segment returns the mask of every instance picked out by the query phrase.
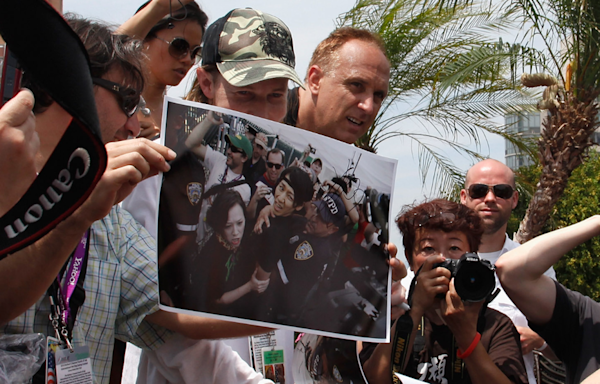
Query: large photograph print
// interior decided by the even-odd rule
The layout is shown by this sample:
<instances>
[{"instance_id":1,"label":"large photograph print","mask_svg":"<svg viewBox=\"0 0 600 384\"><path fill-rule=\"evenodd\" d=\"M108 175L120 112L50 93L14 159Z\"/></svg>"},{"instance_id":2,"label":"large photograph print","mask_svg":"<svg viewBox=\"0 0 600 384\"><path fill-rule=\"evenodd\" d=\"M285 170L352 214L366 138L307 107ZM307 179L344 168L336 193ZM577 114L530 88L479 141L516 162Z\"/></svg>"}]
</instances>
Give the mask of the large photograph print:
<instances>
[{"instance_id":1,"label":"large photograph print","mask_svg":"<svg viewBox=\"0 0 600 384\"><path fill-rule=\"evenodd\" d=\"M393 190L396 162L314 133L244 114L203 104L166 98L163 114L161 140L178 154L169 172L164 173L160 190L158 216L158 253L160 301L161 309L277 328L289 328L310 333L353 340L389 341L389 302L391 278L383 245L387 242L390 200Z\"/></svg>"}]
</instances>

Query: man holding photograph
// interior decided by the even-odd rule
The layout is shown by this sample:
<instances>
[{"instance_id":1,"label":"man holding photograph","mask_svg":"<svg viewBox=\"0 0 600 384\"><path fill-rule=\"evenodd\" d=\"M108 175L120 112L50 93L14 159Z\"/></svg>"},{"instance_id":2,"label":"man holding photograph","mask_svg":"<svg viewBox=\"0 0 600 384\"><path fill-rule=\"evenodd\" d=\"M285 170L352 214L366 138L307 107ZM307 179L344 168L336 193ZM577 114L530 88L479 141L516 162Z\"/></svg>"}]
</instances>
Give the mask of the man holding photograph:
<instances>
[{"instance_id":1,"label":"man holding photograph","mask_svg":"<svg viewBox=\"0 0 600 384\"><path fill-rule=\"evenodd\" d=\"M284 123L325 135L349 143L354 143L365 133L373 123L388 92L390 66L382 40L379 36L369 31L344 26L334 31L317 46L310 61L303 88L296 88L289 93L288 111Z\"/></svg>"},{"instance_id":2,"label":"man holding photograph","mask_svg":"<svg viewBox=\"0 0 600 384\"><path fill-rule=\"evenodd\" d=\"M287 84L290 79L300 85L301 81L294 70L294 56L291 35L286 25L276 17L251 9L235 9L209 26L204 37L202 66L197 69L197 81L188 95L188 99L238 111L280 122L286 113ZM246 383L262 382L249 366L242 366L239 356L219 340L204 340L196 341L177 336L155 351L143 351L137 382L158 383L161 379L177 377L180 382L193 383L197 382ZM251 31L257 28L265 29L266 22L277 28L280 33L262 47L259 40ZM156 217L151 213L156 211L156 201L146 201L144 212L133 212L134 216ZM234 34L248 37L233 45L228 38ZM153 196L141 190L133 193L131 200L135 200L136 192L143 196ZM155 189L159 186L155 182L146 184L145 189ZM258 333L256 327L248 326L248 335ZM246 67L247 73L235 70L237 65ZM185 354L189 363L178 361ZM267 54L267 52L283 52L280 56ZM248 60L245 54L252 53L253 59ZM235 367L224 370L218 368L225 366ZM242 158L241 152L233 154ZM204 364L196 363L204 360Z\"/></svg>"}]
</instances>

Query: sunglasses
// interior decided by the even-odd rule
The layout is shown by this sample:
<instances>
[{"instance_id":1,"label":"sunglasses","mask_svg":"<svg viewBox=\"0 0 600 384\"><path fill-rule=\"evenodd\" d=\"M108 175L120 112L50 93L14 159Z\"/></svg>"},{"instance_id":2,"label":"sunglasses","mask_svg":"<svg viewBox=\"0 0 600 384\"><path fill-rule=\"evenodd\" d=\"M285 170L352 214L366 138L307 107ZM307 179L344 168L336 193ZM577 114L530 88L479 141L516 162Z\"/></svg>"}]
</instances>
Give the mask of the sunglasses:
<instances>
[{"instance_id":1,"label":"sunglasses","mask_svg":"<svg viewBox=\"0 0 600 384\"><path fill-rule=\"evenodd\" d=\"M195 63L199 63L201 59L201 46L190 47L189 42L183 38L179 37L175 37L172 41L168 41L158 37L156 38L170 45L168 49L170 55L175 59L179 60L189 54L191 59Z\"/></svg>"},{"instance_id":2,"label":"sunglasses","mask_svg":"<svg viewBox=\"0 0 600 384\"><path fill-rule=\"evenodd\" d=\"M273 168L273 167L277 170L281 169L283 166L282 164L278 164L270 162L266 162L267 167L269 168Z\"/></svg>"},{"instance_id":3,"label":"sunglasses","mask_svg":"<svg viewBox=\"0 0 600 384\"><path fill-rule=\"evenodd\" d=\"M230 145L229 148L231 151L231 152L236 153L242 153L243 155L244 151L244 150L237 147L233 145Z\"/></svg>"},{"instance_id":4,"label":"sunglasses","mask_svg":"<svg viewBox=\"0 0 600 384\"><path fill-rule=\"evenodd\" d=\"M513 196L514 191L513 187L507 184L488 185L484 184L473 184L468 188L469 196L473 199L477 199L482 198L486 196L491 189L497 198L508 199Z\"/></svg>"},{"instance_id":5,"label":"sunglasses","mask_svg":"<svg viewBox=\"0 0 600 384\"><path fill-rule=\"evenodd\" d=\"M127 117L132 117L137 111L140 106L141 100L141 95L139 91L135 89L123 86L117 83L101 78L93 78L92 80L94 84L99 86L111 92L116 96L121 108Z\"/></svg>"}]
</instances>

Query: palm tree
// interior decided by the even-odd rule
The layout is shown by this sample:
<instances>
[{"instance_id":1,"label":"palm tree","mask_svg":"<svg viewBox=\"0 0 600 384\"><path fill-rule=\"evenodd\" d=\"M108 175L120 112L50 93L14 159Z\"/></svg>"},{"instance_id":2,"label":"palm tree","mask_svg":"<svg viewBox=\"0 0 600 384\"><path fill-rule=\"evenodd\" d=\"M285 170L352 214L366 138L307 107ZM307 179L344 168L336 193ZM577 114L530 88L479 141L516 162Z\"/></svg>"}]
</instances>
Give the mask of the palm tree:
<instances>
[{"instance_id":1,"label":"palm tree","mask_svg":"<svg viewBox=\"0 0 600 384\"><path fill-rule=\"evenodd\" d=\"M577 0L515 0L510 11L520 15L522 25L528 27L527 37L533 42L540 42L546 46L548 58L544 73L531 76L523 76L523 85L534 86L547 86L543 100L538 104L541 109L547 109L548 115L544 122L541 137L538 143L539 151L539 160L543 168L541 177L516 236L516 240L523 243L540 233L554 206L563 193L569 177L574 169L582 163L591 144L590 136L599 125L597 118L598 108L597 98L600 93L600 5L599 1Z\"/></svg>"},{"instance_id":2,"label":"palm tree","mask_svg":"<svg viewBox=\"0 0 600 384\"><path fill-rule=\"evenodd\" d=\"M518 113L533 107L530 95L522 91L517 79L517 72L528 63L538 63L543 57L534 49L504 43L492 35L511 27L510 18L488 5L480 6L469 0L454 0L451 4L445 0L359 0L352 10L340 16L337 25L363 28L379 33L386 45L391 64L390 93L373 125L356 145L376 150L379 144L394 137L403 137L413 140L418 149L420 167L423 181L431 174L432 188L451 191L455 185L463 180L463 172L455 167L450 159L439 151L436 141L472 158L480 158L479 154L470 148L471 143L478 148L484 141L483 131L501 135L527 151L523 144L506 134L502 127L490 119L509 113ZM423 126L422 131L407 130L412 126ZM466 137L470 143L464 144Z\"/></svg>"}]
</instances>

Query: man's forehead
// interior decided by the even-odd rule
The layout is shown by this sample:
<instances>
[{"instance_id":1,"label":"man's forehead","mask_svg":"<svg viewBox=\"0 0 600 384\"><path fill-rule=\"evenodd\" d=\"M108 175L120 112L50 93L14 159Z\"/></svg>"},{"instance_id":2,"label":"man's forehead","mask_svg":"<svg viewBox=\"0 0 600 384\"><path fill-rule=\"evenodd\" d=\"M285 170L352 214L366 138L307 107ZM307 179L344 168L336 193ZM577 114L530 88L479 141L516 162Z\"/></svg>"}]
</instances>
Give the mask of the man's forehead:
<instances>
[{"instance_id":1,"label":"man's forehead","mask_svg":"<svg viewBox=\"0 0 600 384\"><path fill-rule=\"evenodd\" d=\"M279 152L276 153L272 152L268 154L267 160L271 160L273 163L276 159L277 160L279 164L281 162L283 158L281 153Z\"/></svg>"},{"instance_id":2,"label":"man's forehead","mask_svg":"<svg viewBox=\"0 0 600 384\"><path fill-rule=\"evenodd\" d=\"M496 161L485 161L487 162L482 162L475 165L467 172L466 179L466 185L468 186L474 183L485 183L492 182L496 184L500 183L513 184L514 178L512 171L505 165Z\"/></svg>"}]
</instances>

